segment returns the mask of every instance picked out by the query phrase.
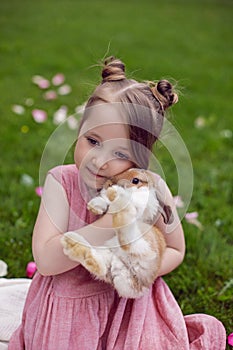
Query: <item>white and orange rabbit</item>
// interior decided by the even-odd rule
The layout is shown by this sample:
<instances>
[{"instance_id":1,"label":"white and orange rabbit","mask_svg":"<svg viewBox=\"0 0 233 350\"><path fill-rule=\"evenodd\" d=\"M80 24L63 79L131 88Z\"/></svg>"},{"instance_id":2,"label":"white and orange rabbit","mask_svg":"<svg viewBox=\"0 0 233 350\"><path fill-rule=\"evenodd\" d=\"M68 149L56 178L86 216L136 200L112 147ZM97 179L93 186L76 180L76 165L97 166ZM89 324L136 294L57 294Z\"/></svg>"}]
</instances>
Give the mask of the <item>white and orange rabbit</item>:
<instances>
[{"instance_id":1,"label":"white and orange rabbit","mask_svg":"<svg viewBox=\"0 0 233 350\"><path fill-rule=\"evenodd\" d=\"M154 224L159 211L164 212L164 207L158 197L157 199L155 178L153 174L145 170L133 168L126 171L107 181L106 187L101 190L100 195L92 199L88 204L88 209L97 214L110 213L112 216L113 228L115 228L116 235L111 239L105 242L103 246L93 247L79 234L75 232L66 232L62 238L62 242L64 249L64 253L71 259L80 263L97 278L104 281L112 284L120 296L128 298L137 298L143 295L149 288L157 277L165 247L165 240L162 233L158 230ZM168 215L169 220L169 208L166 207Z\"/></svg>"}]
</instances>

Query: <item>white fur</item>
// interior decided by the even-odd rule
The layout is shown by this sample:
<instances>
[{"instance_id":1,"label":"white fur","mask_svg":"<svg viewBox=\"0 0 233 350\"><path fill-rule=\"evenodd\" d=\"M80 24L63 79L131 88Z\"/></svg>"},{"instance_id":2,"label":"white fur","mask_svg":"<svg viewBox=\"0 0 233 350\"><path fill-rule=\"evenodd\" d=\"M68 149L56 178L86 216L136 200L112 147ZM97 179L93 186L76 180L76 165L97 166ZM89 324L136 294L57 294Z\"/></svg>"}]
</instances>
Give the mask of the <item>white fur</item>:
<instances>
[{"instance_id":1,"label":"white fur","mask_svg":"<svg viewBox=\"0 0 233 350\"><path fill-rule=\"evenodd\" d=\"M92 199L88 204L87 208L95 213L100 215L106 212L109 203L101 196L100 196Z\"/></svg>"},{"instance_id":2,"label":"white fur","mask_svg":"<svg viewBox=\"0 0 233 350\"><path fill-rule=\"evenodd\" d=\"M139 188L131 187L131 189L133 189L132 195L132 199L133 203L137 209L140 216L143 216L143 221L152 221L153 219L156 215L159 209L159 203L157 199L155 189L153 188L148 188L147 186L143 186Z\"/></svg>"},{"instance_id":3,"label":"white fur","mask_svg":"<svg viewBox=\"0 0 233 350\"><path fill-rule=\"evenodd\" d=\"M120 296L128 298L138 298L148 291L156 276L159 266L160 259L157 239L155 233L151 233L152 226L146 223L152 222L159 209L159 205L154 188L150 188L146 186L142 186L138 188L133 186L125 188L117 185L112 186L115 192L115 199L111 201L108 197L107 189L103 189L98 197L93 198L88 204L88 208L94 212L101 214L107 211L118 218L119 223L123 217L122 225L116 228L116 236L105 242L103 247L94 248L80 235L74 232L69 232L64 235L62 242L64 249L64 253L74 260L79 262L99 279L112 284L118 292ZM156 249L152 249L147 237L148 233L157 244ZM121 247L122 238L124 243ZM125 223L125 217L128 221Z\"/></svg>"}]
</instances>

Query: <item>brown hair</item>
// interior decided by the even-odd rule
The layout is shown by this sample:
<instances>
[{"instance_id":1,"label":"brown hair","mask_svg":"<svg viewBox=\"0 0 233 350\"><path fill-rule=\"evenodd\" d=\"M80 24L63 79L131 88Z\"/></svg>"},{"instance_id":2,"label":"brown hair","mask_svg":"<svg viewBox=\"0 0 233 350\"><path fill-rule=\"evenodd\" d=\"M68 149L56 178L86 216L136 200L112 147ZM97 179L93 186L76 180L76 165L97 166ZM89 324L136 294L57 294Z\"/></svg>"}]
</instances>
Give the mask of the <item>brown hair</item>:
<instances>
[{"instance_id":1,"label":"brown hair","mask_svg":"<svg viewBox=\"0 0 233 350\"><path fill-rule=\"evenodd\" d=\"M102 82L96 88L86 104L86 110L96 104L103 103L121 103L127 118L127 122L129 129L129 136L131 141L132 152L136 162L136 166L143 168L148 168L150 153L154 144L158 138L162 129L165 111L169 107L178 101L178 96L173 90L172 84L166 80L161 80L156 83L151 81L141 82L131 79L127 79L125 73L125 65L121 60L111 56L104 61L102 72ZM84 115L81 121L80 128L87 117L84 111ZM145 147L140 147L141 144Z\"/></svg>"}]
</instances>

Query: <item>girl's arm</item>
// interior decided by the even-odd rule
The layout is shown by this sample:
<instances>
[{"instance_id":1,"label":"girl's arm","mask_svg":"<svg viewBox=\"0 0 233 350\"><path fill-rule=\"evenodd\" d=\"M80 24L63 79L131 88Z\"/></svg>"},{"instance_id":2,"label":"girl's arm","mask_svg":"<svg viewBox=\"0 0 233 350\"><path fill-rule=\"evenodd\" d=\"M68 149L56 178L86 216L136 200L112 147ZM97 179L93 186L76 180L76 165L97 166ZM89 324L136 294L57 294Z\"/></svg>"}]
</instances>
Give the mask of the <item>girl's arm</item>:
<instances>
[{"instance_id":1,"label":"girl's arm","mask_svg":"<svg viewBox=\"0 0 233 350\"><path fill-rule=\"evenodd\" d=\"M166 248L163 257L162 262L159 273L160 276L168 274L181 264L184 258L185 252L185 242L183 229L178 215L172 195L165 182L161 178L160 183L160 189L164 196L166 205L169 205L172 211L173 216L173 220L171 224L165 224L162 215L160 215L158 220L155 225L161 230L164 235L166 242Z\"/></svg>"},{"instance_id":2,"label":"girl's arm","mask_svg":"<svg viewBox=\"0 0 233 350\"><path fill-rule=\"evenodd\" d=\"M69 210L69 206L65 191L61 185L54 178L50 173L46 179L44 187L42 199L39 211L33 232L32 243L33 256L37 266L38 271L43 275L54 275L62 273L76 267L78 263L70 260L63 252L63 248L60 241L63 233L67 232L68 226ZM113 236L114 232L112 228L111 215L105 215L94 223L77 230L77 232L85 237L92 245L100 245L107 239Z\"/></svg>"}]
</instances>

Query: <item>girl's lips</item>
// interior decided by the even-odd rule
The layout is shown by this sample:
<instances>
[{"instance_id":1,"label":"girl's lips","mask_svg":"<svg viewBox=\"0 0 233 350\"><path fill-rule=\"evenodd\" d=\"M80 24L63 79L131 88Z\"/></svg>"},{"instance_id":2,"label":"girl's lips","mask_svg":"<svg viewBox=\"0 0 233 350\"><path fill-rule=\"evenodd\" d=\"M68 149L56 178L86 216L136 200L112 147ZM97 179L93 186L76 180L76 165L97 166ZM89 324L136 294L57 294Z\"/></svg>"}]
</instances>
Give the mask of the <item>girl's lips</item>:
<instances>
[{"instance_id":1,"label":"girl's lips","mask_svg":"<svg viewBox=\"0 0 233 350\"><path fill-rule=\"evenodd\" d=\"M105 178L107 177L98 174L92 171L91 169L87 168L87 169L91 174L92 175L98 178Z\"/></svg>"}]
</instances>

